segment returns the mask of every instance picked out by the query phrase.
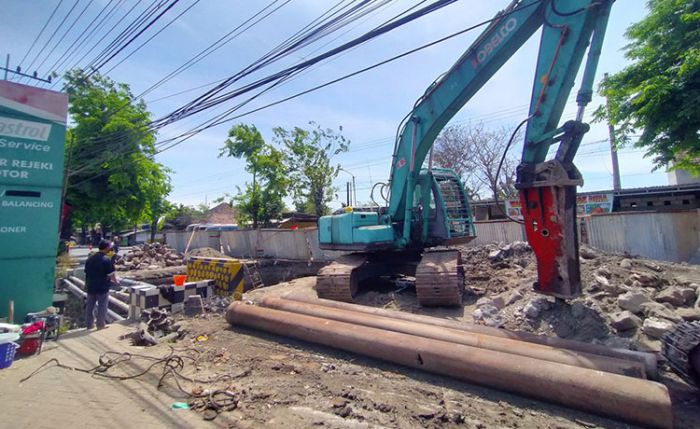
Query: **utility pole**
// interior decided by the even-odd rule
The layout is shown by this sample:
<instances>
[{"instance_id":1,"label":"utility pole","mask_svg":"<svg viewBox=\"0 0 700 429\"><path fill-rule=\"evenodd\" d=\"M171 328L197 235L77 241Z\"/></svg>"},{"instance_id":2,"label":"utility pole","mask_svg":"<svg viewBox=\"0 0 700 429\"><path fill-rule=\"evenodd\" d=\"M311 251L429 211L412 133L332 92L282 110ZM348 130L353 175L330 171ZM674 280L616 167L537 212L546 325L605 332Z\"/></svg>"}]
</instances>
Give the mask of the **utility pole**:
<instances>
[{"instance_id":1,"label":"utility pole","mask_svg":"<svg viewBox=\"0 0 700 429\"><path fill-rule=\"evenodd\" d=\"M347 206L351 206L351 190L350 188L351 184L350 182L346 182L346 198Z\"/></svg>"},{"instance_id":2,"label":"utility pole","mask_svg":"<svg viewBox=\"0 0 700 429\"><path fill-rule=\"evenodd\" d=\"M614 127L610 124L608 124L609 136L610 147L612 163L613 175L613 190L617 192L621 189L621 181L619 167L618 155L617 150L615 146L615 140Z\"/></svg>"},{"instance_id":3,"label":"utility pole","mask_svg":"<svg viewBox=\"0 0 700 429\"><path fill-rule=\"evenodd\" d=\"M52 77L50 74L46 79L38 77L36 70L31 74L27 74L22 72L21 67L18 66L15 70L10 69L10 54L6 54L6 62L4 67L0 67L0 70L4 70L4 80L8 80L8 73L11 73L15 75L29 78L30 83L32 79L34 80L46 83L52 83Z\"/></svg>"},{"instance_id":4,"label":"utility pole","mask_svg":"<svg viewBox=\"0 0 700 429\"><path fill-rule=\"evenodd\" d=\"M610 147L612 164L613 174L613 190L616 192L621 189L621 180L620 176L618 155L616 145L615 131L613 126L610 122L609 114L610 110L609 101L606 96L606 119L608 124L609 138L609 143ZM607 72L604 76L604 80L607 80L608 75Z\"/></svg>"}]
</instances>

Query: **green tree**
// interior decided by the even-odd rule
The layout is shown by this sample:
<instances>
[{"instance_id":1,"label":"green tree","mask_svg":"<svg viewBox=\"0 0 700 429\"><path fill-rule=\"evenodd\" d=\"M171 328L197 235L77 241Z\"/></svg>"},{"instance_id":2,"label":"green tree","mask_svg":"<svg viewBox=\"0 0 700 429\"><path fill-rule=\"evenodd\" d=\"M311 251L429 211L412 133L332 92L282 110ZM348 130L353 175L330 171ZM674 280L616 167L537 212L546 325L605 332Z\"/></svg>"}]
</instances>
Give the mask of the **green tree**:
<instances>
[{"instance_id":1,"label":"green tree","mask_svg":"<svg viewBox=\"0 0 700 429\"><path fill-rule=\"evenodd\" d=\"M338 176L340 165L333 162L333 157L348 150L349 142L342 134L342 125L337 132L331 129L323 129L316 123L310 122L311 129L307 130L298 127L288 130L278 127L273 130L276 140L282 148L291 181L294 202L297 209L308 209L310 205L314 209L310 214L321 216L329 213L328 203L332 200L335 190L332 184L334 179Z\"/></svg>"},{"instance_id":2,"label":"green tree","mask_svg":"<svg viewBox=\"0 0 700 429\"><path fill-rule=\"evenodd\" d=\"M171 225L178 230L184 230L188 225L201 222L204 218L208 209L206 206L195 207L182 205L184 204L175 205L168 203L167 205L169 208L165 215L165 222Z\"/></svg>"},{"instance_id":3,"label":"green tree","mask_svg":"<svg viewBox=\"0 0 700 429\"><path fill-rule=\"evenodd\" d=\"M67 177L66 200L73 208L73 217L77 224L87 225L101 223L106 230L117 230L136 223L147 217L152 204L170 191L167 168L155 161L155 133L148 130L150 115L143 101L133 102L128 85L115 82L96 73L88 78L79 69L66 74L66 89L70 99L69 111L72 123L66 147L66 162Z\"/></svg>"},{"instance_id":4,"label":"green tree","mask_svg":"<svg viewBox=\"0 0 700 429\"><path fill-rule=\"evenodd\" d=\"M629 141L629 135L637 130L641 131L641 136L634 146L645 148L648 156L652 156L656 168L667 167L687 169L694 174L700 174L700 79L700 0L647 0L649 14L641 21L632 25L627 29L626 36L631 42L625 47L625 54L633 63L621 71L605 79L601 84L600 93L607 98L607 106L601 106L596 112L597 118L609 121L613 127L616 141L620 146Z\"/></svg>"},{"instance_id":5,"label":"green tree","mask_svg":"<svg viewBox=\"0 0 700 429\"><path fill-rule=\"evenodd\" d=\"M274 147L266 143L257 128L253 125L238 124L229 129L229 137L220 150L219 157L227 156L246 160L246 171L252 174L252 183L246 183L244 189L238 189L238 193L234 198L240 217L238 221L242 224L249 220L253 222L253 228L257 228L260 222L268 225L270 220L279 217L284 209L283 199L287 194L287 187L289 183L285 173L284 158L282 153Z\"/></svg>"},{"instance_id":6,"label":"green tree","mask_svg":"<svg viewBox=\"0 0 700 429\"><path fill-rule=\"evenodd\" d=\"M169 169L153 170L150 173L155 176L161 175L164 177L154 177L146 182L145 196L147 204L145 212L145 220L149 222L151 234L150 240L153 242L159 226L159 221L166 216L173 207L171 203L167 201L166 197L170 192L172 188L168 175Z\"/></svg>"}]
</instances>

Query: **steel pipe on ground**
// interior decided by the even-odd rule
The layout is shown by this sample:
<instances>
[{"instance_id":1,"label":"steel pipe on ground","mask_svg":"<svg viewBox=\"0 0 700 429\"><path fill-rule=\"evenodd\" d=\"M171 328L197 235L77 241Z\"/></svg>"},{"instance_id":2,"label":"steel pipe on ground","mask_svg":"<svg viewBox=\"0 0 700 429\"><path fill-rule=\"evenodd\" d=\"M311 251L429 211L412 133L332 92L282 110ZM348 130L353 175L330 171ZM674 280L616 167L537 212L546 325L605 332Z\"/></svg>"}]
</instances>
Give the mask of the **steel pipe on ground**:
<instances>
[{"instance_id":1,"label":"steel pipe on ground","mask_svg":"<svg viewBox=\"0 0 700 429\"><path fill-rule=\"evenodd\" d=\"M129 305L125 303L110 295L109 294L108 300L109 305L119 310L128 314L129 310ZM76 277L70 276L69 280L75 284L76 284L82 288L85 288L85 282L80 279Z\"/></svg>"},{"instance_id":2,"label":"steel pipe on ground","mask_svg":"<svg viewBox=\"0 0 700 429\"><path fill-rule=\"evenodd\" d=\"M69 291L78 297L82 298L86 298L87 294L83 289L66 279L63 279L63 283ZM113 311L108 309L107 312L107 316L110 321L121 321L126 320L122 316Z\"/></svg>"},{"instance_id":3,"label":"steel pipe on ground","mask_svg":"<svg viewBox=\"0 0 700 429\"><path fill-rule=\"evenodd\" d=\"M234 301L228 308L226 318L230 324L244 326L344 350L395 363L457 378L465 381L536 398L593 413L604 415L642 425L664 429L672 427L671 403L666 387L659 383L521 356L395 332L246 304Z\"/></svg>"},{"instance_id":4,"label":"steel pipe on ground","mask_svg":"<svg viewBox=\"0 0 700 429\"><path fill-rule=\"evenodd\" d=\"M267 296L260 301L260 305L265 307L328 319L429 338L491 350L497 351L580 367L641 378L646 378L644 365L638 362L562 349L540 344L535 344L522 341L470 332L376 315L369 315L359 312L322 306L315 304L298 302L282 299L278 297Z\"/></svg>"},{"instance_id":5,"label":"steel pipe on ground","mask_svg":"<svg viewBox=\"0 0 700 429\"><path fill-rule=\"evenodd\" d=\"M523 341L586 353L594 354L639 362L644 365L647 377L654 379L658 378L657 358L655 354L622 349L611 348L599 345L564 339L550 337L519 331L514 331L461 322L423 315L383 309L348 303L316 298L291 295L283 295L282 298L295 301L321 305L328 307L348 310L420 323L449 328L475 333Z\"/></svg>"}]
</instances>

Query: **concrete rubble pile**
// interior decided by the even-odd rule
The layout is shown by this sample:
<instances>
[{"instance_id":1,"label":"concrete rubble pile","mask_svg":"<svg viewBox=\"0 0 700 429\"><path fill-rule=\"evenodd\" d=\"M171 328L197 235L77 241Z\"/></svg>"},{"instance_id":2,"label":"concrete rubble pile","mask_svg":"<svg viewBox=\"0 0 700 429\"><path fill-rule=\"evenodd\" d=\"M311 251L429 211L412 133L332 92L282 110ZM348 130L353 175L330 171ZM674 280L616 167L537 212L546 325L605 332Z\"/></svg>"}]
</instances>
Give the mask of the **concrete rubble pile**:
<instances>
[{"instance_id":1,"label":"concrete rubble pile","mask_svg":"<svg viewBox=\"0 0 700 429\"><path fill-rule=\"evenodd\" d=\"M160 243L154 243L150 244L146 243L139 246L122 255L116 260L115 264L117 271L150 270L159 269L167 267L184 265L184 255L176 252L168 246Z\"/></svg>"},{"instance_id":2,"label":"concrete rubble pile","mask_svg":"<svg viewBox=\"0 0 700 429\"><path fill-rule=\"evenodd\" d=\"M466 273L466 284L477 300L472 316L476 322L487 326L521 330L638 350L659 352L661 345L659 339L679 322L700 320L700 277L692 266L654 261L628 256L607 254L582 246L581 254L583 296L566 302L534 293L531 286L536 277L536 262L528 243L517 242L506 245L498 245L462 248Z\"/></svg>"}]
</instances>

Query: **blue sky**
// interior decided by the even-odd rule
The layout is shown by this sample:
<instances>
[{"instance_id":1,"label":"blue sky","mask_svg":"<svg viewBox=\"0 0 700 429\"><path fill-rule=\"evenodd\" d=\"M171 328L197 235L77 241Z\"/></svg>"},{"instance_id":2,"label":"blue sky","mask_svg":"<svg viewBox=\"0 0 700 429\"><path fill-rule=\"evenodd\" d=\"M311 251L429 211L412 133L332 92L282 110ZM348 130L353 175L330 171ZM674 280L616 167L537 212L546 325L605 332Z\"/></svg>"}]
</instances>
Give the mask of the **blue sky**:
<instances>
[{"instance_id":1,"label":"blue sky","mask_svg":"<svg viewBox=\"0 0 700 429\"><path fill-rule=\"evenodd\" d=\"M331 129L343 125L344 135L352 141L350 152L336 159L356 177L358 201L368 201L370 184L387 179L396 127L431 82L450 67L478 35L477 30L324 89L248 116L236 122L254 123L267 139L271 139L273 127L305 126L311 120ZM245 0L202 0L144 47L108 74L114 79L128 84L137 95L270 2ZM145 101L155 117L167 113L203 92L204 88L173 95L221 79L238 71L317 17L335 2L316 0L293 0L272 15L196 65L146 96ZM251 108L264 105L447 35L489 18L508 4L510 0L461 0L456 3L315 67L281 87L269 92L252 104ZM159 155L158 160L173 170L171 201L187 204L209 202L225 193L231 194L249 178L240 160L217 157L231 124L223 124L198 135L178 146ZM512 127L526 117L539 39L537 33L453 119L453 123L483 122L489 127ZM3 0L0 24L0 55L11 54L11 66L17 66L59 0ZM575 161L585 179L584 191L604 190L612 187L611 165L606 141L608 129L602 124L593 124ZM644 0L619 0L614 4L597 76L617 71L628 64L620 49L626 44L623 34L628 25L645 16ZM413 5L417 1L395 0L341 31L254 75L250 80L261 77L351 39ZM662 185L668 183L664 172L651 173L652 165L638 149L626 148L619 153L623 187ZM46 62L44 68L54 63L92 18L107 4L109 0L93 0L89 8ZM179 134L228 107L222 106L202 115L186 119L161 130L159 138L164 139ZM350 175L341 172L336 182L341 189L333 206L345 199L344 186ZM195 0L181 0L163 22L190 6ZM64 0L55 16L63 16L75 2ZM576 105L570 102L561 121L574 118ZM120 10L123 14L135 1L126 0ZM106 66L105 70L120 61L128 49ZM79 0L77 10L88 5L91 0ZM589 114L601 101L595 99L588 109ZM35 47L29 58L39 51Z\"/></svg>"}]
</instances>

